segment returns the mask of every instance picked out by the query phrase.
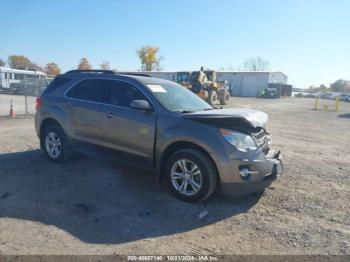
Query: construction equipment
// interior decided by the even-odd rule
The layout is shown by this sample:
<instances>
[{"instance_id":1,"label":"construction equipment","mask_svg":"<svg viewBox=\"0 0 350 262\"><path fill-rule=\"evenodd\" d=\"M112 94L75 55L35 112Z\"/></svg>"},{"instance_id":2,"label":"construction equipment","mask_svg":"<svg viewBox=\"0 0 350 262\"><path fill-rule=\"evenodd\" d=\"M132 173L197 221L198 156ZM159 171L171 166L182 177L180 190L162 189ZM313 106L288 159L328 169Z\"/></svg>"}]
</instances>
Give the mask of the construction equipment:
<instances>
[{"instance_id":1,"label":"construction equipment","mask_svg":"<svg viewBox=\"0 0 350 262\"><path fill-rule=\"evenodd\" d=\"M204 72L208 80L208 81L212 82L212 84L211 88L216 91L217 95L218 98L221 105L226 105L230 97L229 89L226 82L224 81L218 81L216 75L216 71L212 70L206 70Z\"/></svg>"},{"instance_id":2,"label":"construction equipment","mask_svg":"<svg viewBox=\"0 0 350 262\"><path fill-rule=\"evenodd\" d=\"M269 88L266 88L262 90L261 91L259 95L260 97L265 98L277 98L279 97L278 93L277 88L271 87L267 87Z\"/></svg>"},{"instance_id":3,"label":"construction equipment","mask_svg":"<svg viewBox=\"0 0 350 262\"><path fill-rule=\"evenodd\" d=\"M208 102L209 104L214 105L220 102L221 105L225 105L228 102L230 95L228 91L228 87L222 82L216 81L216 72L212 70L203 71L202 67L200 71L187 72L189 71L179 72L177 74L177 82L189 89Z\"/></svg>"}]
</instances>

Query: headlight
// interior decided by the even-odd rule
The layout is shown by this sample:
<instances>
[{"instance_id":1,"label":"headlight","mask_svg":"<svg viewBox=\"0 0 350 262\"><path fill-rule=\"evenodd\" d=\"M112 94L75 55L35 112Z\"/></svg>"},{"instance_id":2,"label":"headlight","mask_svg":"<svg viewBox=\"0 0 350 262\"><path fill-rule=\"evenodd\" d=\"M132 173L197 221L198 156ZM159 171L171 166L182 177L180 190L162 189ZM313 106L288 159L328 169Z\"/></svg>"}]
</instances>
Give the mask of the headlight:
<instances>
[{"instance_id":1,"label":"headlight","mask_svg":"<svg viewBox=\"0 0 350 262\"><path fill-rule=\"evenodd\" d=\"M241 151L246 152L250 150L256 150L257 146L255 142L250 136L243 133L238 132L225 129L220 129L220 132L225 139L231 144L236 147L237 150Z\"/></svg>"}]
</instances>

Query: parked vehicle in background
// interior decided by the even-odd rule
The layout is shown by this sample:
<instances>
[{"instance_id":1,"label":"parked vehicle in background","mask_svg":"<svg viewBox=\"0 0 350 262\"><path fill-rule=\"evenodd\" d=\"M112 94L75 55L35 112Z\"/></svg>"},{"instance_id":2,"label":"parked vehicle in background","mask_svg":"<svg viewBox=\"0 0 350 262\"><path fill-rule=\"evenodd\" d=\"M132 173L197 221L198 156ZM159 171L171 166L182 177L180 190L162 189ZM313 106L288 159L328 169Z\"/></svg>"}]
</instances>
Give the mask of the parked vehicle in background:
<instances>
[{"instance_id":1,"label":"parked vehicle in background","mask_svg":"<svg viewBox=\"0 0 350 262\"><path fill-rule=\"evenodd\" d=\"M311 93L305 93L304 96L306 98L315 98L316 97L315 94Z\"/></svg>"},{"instance_id":2,"label":"parked vehicle in background","mask_svg":"<svg viewBox=\"0 0 350 262\"><path fill-rule=\"evenodd\" d=\"M204 200L212 194L218 183L222 192L229 195L237 195L260 191L272 183L282 170L281 154L270 148L270 136L265 129L267 115L263 112L250 109L215 109L192 92L177 83L156 78L117 74L111 71L102 70L84 71L74 70L56 77L37 100L35 122L36 131L39 138L41 147L48 159L59 164L70 159L73 151L93 153L154 170L157 178L167 180L171 190L179 199L190 202Z\"/></svg>"},{"instance_id":3,"label":"parked vehicle in background","mask_svg":"<svg viewBox=\"0 0 350 262\"><path fill-rule=\"evenodd\" d=\"M278 92L276 88L268 88L261 90L261 93L259 95L259 97L264 98L278 98Z\"/></svg>"},{"instance_id":4,"label":"parked vehicle in background","mask_svg":"<svg viewBox=\"0 0 350 262\"><path fill-rule=\"evenodd\" d=\"M294 97L304 97L303 93L300 92L295 94L294 93Z\"/></svg>"},{"instance_id":5,"label":"parked vehicle in background","mask_svg":"<svg viewBox=\"0 0 350 262\"><path fill-rule=\"evenodd\" d=\"M294 97L314 98L326 99L331 100L335 100L338 96L340 101L348 101L349 99L349 95L347 94L343 94L335 92L316 93L309 93L299 92L294 95Z\"/></svg>"},{"instance_id":6,"label":"parked vehicle in background","mask_svg":"<svg viewBox=\"0 0 350 262\"><path fill-rule=\"evenodd\" d=\"M340 101L349 102L350 102L350 94L340 94L339 99Z\"/></svg>"},{"instance_id":7,"label":"parked vehicle in background","mask_svg":"<svg viewBox=\"0 0 350 262\"><path fill-rule=\"evenodd\" d=\"M324 93L321 97L323 99L335 100L335 98L340 96L342 94L335 92L328 92Z\"/></svg>"}]
</instances>

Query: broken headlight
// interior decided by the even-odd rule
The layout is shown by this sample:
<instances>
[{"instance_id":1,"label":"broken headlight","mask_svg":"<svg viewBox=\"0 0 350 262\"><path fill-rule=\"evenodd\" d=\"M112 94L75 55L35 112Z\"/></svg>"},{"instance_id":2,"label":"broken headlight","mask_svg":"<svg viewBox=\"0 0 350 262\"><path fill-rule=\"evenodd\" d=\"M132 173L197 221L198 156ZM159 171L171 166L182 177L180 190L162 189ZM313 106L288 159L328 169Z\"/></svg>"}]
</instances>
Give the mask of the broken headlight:
<instances>
[{"instance_id":1,"label":"broken headlight","mask_svg":"<svg viewBox=\"0 0 350 262\"><path fill-rule=\"evenodd\" d=\"M238 150L244 152L246 152L250 150L256 150L257 146L255 142L252 138L252 137L243 133L235 131L224 129L220 129L220 132L223 137Z\"/></svg>"}]
</instances>

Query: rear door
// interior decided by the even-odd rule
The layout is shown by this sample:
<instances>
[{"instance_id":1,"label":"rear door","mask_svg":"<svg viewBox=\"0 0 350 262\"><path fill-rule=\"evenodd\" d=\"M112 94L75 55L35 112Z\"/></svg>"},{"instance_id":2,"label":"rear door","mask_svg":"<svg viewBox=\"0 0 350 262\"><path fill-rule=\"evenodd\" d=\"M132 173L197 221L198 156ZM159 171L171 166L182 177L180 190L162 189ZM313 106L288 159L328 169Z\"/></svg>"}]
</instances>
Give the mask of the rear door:
<instances>
[{"instance_id":1,"label":"rear door","mask_svg":"<svg viewBox=\"0 0 350 262\"><path fill-rule=\"evenodd\" d=\"M86 79L73 86L66 94L66 99L65 105L70 116L71 136L76 139L87 142L98 144L100 139L103 139L103 134L102 130L103 120L105 118L106 112L105 104L107 100L107 86L105 83L106 80L94 79Z\"/></svg>"},{"instance_id":2,"label":"rear door","mask_svg":"<svg viewBox=\"0 0 350 262\"><path fill-rule=\"evenodd\" d=\"M132 100L146 100L152 105L150 102L138 87L133 84L124 81L110 80L109 87L108 104L106 107L106 115L103 122L105 140L113 148L123 152L128 161L131 159L135 164L139 164L145 166L150 166L153 162L153 154L155 138L156 115L155 111L149 112L139 110L131 109L130 104ZM131 153L134 157L130 158Z\"/></svg>"}]
</instances>

